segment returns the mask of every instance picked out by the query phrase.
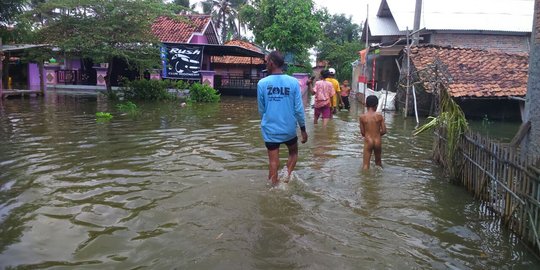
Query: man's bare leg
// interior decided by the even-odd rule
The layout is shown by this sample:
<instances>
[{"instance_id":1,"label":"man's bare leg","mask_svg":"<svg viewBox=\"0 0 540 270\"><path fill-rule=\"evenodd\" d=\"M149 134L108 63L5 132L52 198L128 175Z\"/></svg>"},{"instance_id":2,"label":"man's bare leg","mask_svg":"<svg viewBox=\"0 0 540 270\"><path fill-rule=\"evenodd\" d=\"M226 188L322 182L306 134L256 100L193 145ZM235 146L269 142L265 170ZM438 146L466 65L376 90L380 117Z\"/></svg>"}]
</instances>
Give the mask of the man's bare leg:
<instances>
[{"instance_id":1,"label":"man's bare leg","mask_svg":"<svg viewBox=\"0 0 540 270\"><path fill-rule=\"evenodd\" d=\"M297 162L298 156L298 143L296 143L294 144L289 146L288 144L287 146L289 153L288 159L287 162L288 176L285 182L288 183L291 175L294 169Z\"/></svg>"},{"instance_id":2,"label":"man's bare leg","mask_svg":"<svg viewBox=\"0 0 540 270\"><path fill-rule=\"evenodd\" d=\"M271 150L268 150L269 164L269 174L268 179L272 181L272 186L277 186L279 183L278 175L279 159L279 148Z\"/></svg>"}]
</instances>

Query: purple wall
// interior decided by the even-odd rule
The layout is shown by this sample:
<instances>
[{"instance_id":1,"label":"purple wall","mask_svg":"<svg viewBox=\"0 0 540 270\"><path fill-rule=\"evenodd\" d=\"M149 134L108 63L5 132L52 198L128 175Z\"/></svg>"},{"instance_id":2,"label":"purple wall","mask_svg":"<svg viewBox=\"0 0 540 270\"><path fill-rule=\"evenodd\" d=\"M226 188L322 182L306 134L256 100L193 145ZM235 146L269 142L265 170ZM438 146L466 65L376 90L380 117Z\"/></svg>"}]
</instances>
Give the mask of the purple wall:
<instances>
[{"instance_id":1,"label":"purple wall","mask_svg":"<svg viewBox=\"0 0 540 270\"><path fill-rule=\"evenodd\" d=\"M81 60L77 58L68 60L69 62L67 64L66 69L76 70L80 70L81 68Z\"/></svg>"},{"instance_id":2,"label":"purple wall","mask_svg":"<svg viewBox=\"0 0 540 270\"><path fill-rule=\"evenodd\" d=\"M37 63L29 63L28 66L28 88L31 89L39 89L40 83L39 78L39 69Z\"/></svg>"},{"instance_id":3,"label":"purple wall","mask_svg":"<svg viewBox=\"0 0 540 270\"><path fill-rule=\"evenodd\" d=\"M208 44L208 40L206 36L202 35L194 35L191 40L190 43L195 44Z\"/></svg>"}]
</instances>

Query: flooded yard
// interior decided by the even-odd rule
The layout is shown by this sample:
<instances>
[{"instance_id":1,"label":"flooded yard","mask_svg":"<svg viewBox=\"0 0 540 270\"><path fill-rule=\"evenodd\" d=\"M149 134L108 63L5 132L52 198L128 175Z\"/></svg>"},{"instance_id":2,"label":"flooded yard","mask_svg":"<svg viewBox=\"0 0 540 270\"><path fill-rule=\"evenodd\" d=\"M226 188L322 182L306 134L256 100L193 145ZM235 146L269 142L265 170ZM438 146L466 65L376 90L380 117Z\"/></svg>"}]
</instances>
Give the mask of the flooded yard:
<instances>
[{"instance_id":1,"label":"flooded yard","mask_svg":"<svg viewBox=\"0 0 540 270\"><path fill-rule=\"evenodd\" d=\"M361 170L362 144L357 121L361 108L353 106L350 112L340 112L325 129L321 125L313 126L313 109L305 110L309 142L300 146L300 154L294 179L285 188L270 190L267 184L267 153L261 138L256 98L223 97L220 104L195 104L180 108L179 103L139 103L139 114L125 114L116 110L114 104L91 95L49 94L42 98L4 100L0 107L0 268L42 269L400 269L539 269L540 263L521 242L499 226L499 221L481 214L480 205L463 188L450 183L430 158L432 142L430 133L413 138L414 120L389 113L385 114L388 132L383 141L383 169ZM94 115L97 111L112 112L111 121L97 122ZM282 146L281 167L286 162L286 151Z\"/></svg>"}]
</instances>

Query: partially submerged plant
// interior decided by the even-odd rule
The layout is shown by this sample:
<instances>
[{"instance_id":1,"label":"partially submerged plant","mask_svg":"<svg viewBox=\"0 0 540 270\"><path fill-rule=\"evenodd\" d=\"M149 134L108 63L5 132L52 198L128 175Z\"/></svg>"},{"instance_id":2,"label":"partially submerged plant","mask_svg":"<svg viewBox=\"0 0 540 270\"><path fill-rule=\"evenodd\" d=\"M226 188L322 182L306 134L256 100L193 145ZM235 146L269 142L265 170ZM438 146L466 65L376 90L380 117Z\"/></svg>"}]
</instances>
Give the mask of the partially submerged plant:
<instances>
[{"instance_id":1,"label":"partially submerged plant","mask_svg":"<svg viewBox=\"0 0 540 270\"><path fill-rule=\"evenodd\" d=\"M460 167L459 163L455 157L458 150L459 141L464 132L468 130L468 123L462 110L449 95L446 89L442 88L439 92L440 98L440 111L438 117L429 117L430 121L416 129L412 135L417 135L426 131L436 129L438 134L441 138L436 140L439 142L442 140L446 141L446 147L443 149L440 144L435 145L434 154L435 159L443 163L444 166L452 177L456 177L460 171Z\"/></svg>"},{"instance_id":2,"label":"partially submerged plant","mask_svg":"<svg viewBox=\"0 0 540 270\"><path fill-rule=\"evenodd\" d=\"M96 120L99 121L107 121L113 118L112 114L111 113L103 112L96 112Z\"/></svg>"},{"instance_id":3,"label":"partially submerged plant","mask_svg":"<svg viewBox=\"0 0 540 270\"><path fill-rule=\"evenodd\" d=\"M126 101L128 102L118 104L116 105L117 109L123 112L125 112L132 113L137 111L137 105L130 101Z\"/></svg>"}]
</instances>

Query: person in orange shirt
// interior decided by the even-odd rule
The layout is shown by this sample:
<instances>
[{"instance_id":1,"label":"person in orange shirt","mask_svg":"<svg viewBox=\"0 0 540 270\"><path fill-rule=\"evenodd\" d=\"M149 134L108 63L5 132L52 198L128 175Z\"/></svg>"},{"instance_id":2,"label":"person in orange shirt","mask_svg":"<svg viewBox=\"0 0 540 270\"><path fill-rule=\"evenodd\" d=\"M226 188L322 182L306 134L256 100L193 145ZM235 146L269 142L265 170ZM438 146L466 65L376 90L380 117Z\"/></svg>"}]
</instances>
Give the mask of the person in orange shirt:
<instances>
[{"instance_id":1,"label":"person in orange shirt","mask_svg":"<svg viewBox=\"0 0 540 270\"><path fill-rule=\"evenodd\" d=\"M325 80L332 83L334 89L336 94L332 97L331 109L334 114L337 112L337 108L338 104L341 104L341 99L339 82L335 79L335 74L336 72L334 68L329 68L328 71L329 77Z\"/></svg>"}]
</instances>

